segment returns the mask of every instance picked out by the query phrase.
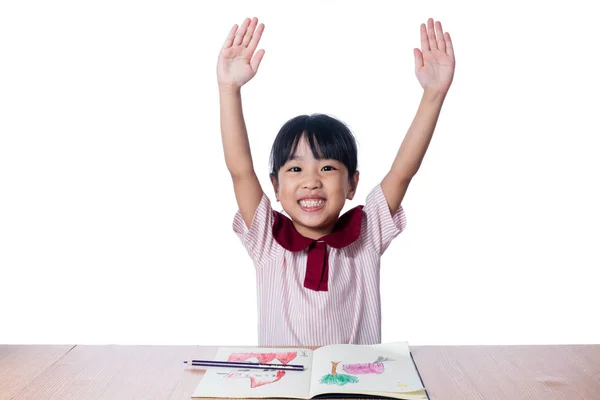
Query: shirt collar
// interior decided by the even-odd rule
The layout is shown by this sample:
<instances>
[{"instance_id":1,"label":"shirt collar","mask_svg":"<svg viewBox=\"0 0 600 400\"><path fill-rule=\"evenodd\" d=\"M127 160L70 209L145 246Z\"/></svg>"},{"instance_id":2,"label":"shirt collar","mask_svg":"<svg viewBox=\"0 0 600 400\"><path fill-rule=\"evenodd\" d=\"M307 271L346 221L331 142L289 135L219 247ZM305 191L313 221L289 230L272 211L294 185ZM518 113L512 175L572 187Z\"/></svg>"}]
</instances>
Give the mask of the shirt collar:
<instances>
[{"instance_id":1,"label":"shirt collar","mask_svg":"<svg viewBox=\"0 0 600 400\"><path fill-rule=\"evenodd\" d=\"M297 231L292 222L288 217L276 211L273 211L274 215L273 234L275 240L288 251L295 252L301 251L308 248L308 252L306 273L304 283L304 287L316 291L328 291L328 261L327 246L338 248L343 248L354 242L359 237L363 213L362 206L357 206L343 214L338 220L332 232L318 239L312 239L304 236Z\"/></svg>"}]
</instances>

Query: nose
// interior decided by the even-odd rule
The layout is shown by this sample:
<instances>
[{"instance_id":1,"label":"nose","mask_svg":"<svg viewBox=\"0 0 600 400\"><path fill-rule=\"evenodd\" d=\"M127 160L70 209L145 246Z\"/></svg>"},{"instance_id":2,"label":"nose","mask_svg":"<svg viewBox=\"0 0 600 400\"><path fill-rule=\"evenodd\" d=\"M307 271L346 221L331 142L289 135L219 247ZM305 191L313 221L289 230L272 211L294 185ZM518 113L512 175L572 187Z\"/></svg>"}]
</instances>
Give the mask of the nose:
<instances>
[{"instance_id":1,"label":"nose","mask_svg":"<svg viewBox=\"0 0 600 400\"><path fill-rule=\"evenodd\" d=\"M322 183L318 174L312 173L307 173L305 176L302 187L305 189L312 190L322 188Z\"/></svg>"}]
</instances>

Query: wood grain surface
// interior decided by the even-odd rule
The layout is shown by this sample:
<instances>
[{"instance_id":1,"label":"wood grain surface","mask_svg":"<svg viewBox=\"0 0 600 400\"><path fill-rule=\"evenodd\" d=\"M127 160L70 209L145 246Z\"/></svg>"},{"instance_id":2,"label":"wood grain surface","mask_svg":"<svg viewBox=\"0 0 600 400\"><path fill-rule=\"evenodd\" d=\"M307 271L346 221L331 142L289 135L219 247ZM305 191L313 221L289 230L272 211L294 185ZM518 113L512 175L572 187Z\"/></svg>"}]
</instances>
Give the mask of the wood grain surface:
<instances>
[{"instance_id":1,"label":"wood grain surface","mask_svg":"<svg viewBox=\"0 0 600 400\"><path fill-rule=\"evenodd\" d=\"M119 399L188 400L205 372L198 367L192 367L182 361L194 359L213 359L219 347L189 346L40 346L36 345L22 346L0 345L0 400L42 399L47 400ZM567 346L411 346L411 350L426 387L432 400L492 400L497 399L522 400L600 400L600 345L571 345Z\"/></svg>"},{"instance_id":2,"label":"wood grain surface","mask_svg":"<svg viewBox=\"0 0 600 400\"><path fill-rule=\"evenodd\" d=\"M600 400L600 345L571 345L569 346L453 346L411 347L411 351L432 400L451 399L487 400L494 399L527 400Z\"/></svg>"},{"instance_id":3,"label":"wood grain surface","mask_svg":"<svg viewBox=\"0 0 600 400\"><path fill-rule=\"evenodd\" d=\"M74 345L58 346L42 345L0 345L0 400L8 400L12 399L25 388L37 379L39 375L50 369L53 364L75 347Z\"/></svg>"}]
</instances>

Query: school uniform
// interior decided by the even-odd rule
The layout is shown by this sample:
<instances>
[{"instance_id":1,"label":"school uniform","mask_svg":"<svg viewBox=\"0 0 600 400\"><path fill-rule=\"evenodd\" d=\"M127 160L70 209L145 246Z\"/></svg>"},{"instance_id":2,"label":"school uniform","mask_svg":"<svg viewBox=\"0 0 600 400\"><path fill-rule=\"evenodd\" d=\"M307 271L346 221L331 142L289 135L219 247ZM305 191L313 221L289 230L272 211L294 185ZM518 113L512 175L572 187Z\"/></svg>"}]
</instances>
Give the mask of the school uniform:
<instances>
[{"instance_id":1,"label":"school uniform","mask_svg":"<svg viewBox=\"0 0 600 400\"><path fill-rule=\"evenodd\" d=\"M288 217L272 209L269 199L264 193L248 230L239 210L233 218L233 229L248 252L255 266L258 302L258 320L259 346L320 346L332 344L376 344L381 342L380 259L391 242L406 227L406 219L402 205L392 217L379 183L368 195L364 206L357 206L340 216L333 232L317 240L304 237L296 230Z\"/></svg>"}]
</instances>

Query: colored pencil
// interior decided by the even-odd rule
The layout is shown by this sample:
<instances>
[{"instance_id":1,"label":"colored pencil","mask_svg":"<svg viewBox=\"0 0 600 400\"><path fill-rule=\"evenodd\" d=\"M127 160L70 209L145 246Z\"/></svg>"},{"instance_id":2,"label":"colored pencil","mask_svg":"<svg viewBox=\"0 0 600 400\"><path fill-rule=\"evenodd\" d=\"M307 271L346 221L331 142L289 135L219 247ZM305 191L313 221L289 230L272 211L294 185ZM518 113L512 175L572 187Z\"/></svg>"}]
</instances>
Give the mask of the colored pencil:
<instances>
[{"instance_id":1,"label":"colored pencil","mask_svg":"<svg viewBox=\"0 0 600 400\"><path fill-rule=\"evenodd\" d=\"M242 369L247 369L245 368L253 369L276 370L280 370L303 371L305 366L301 365L293 365L257 363L241 362L212 361L209 360L191 360L192 366L222 367Z\"/></svg>"}]
</instances>

